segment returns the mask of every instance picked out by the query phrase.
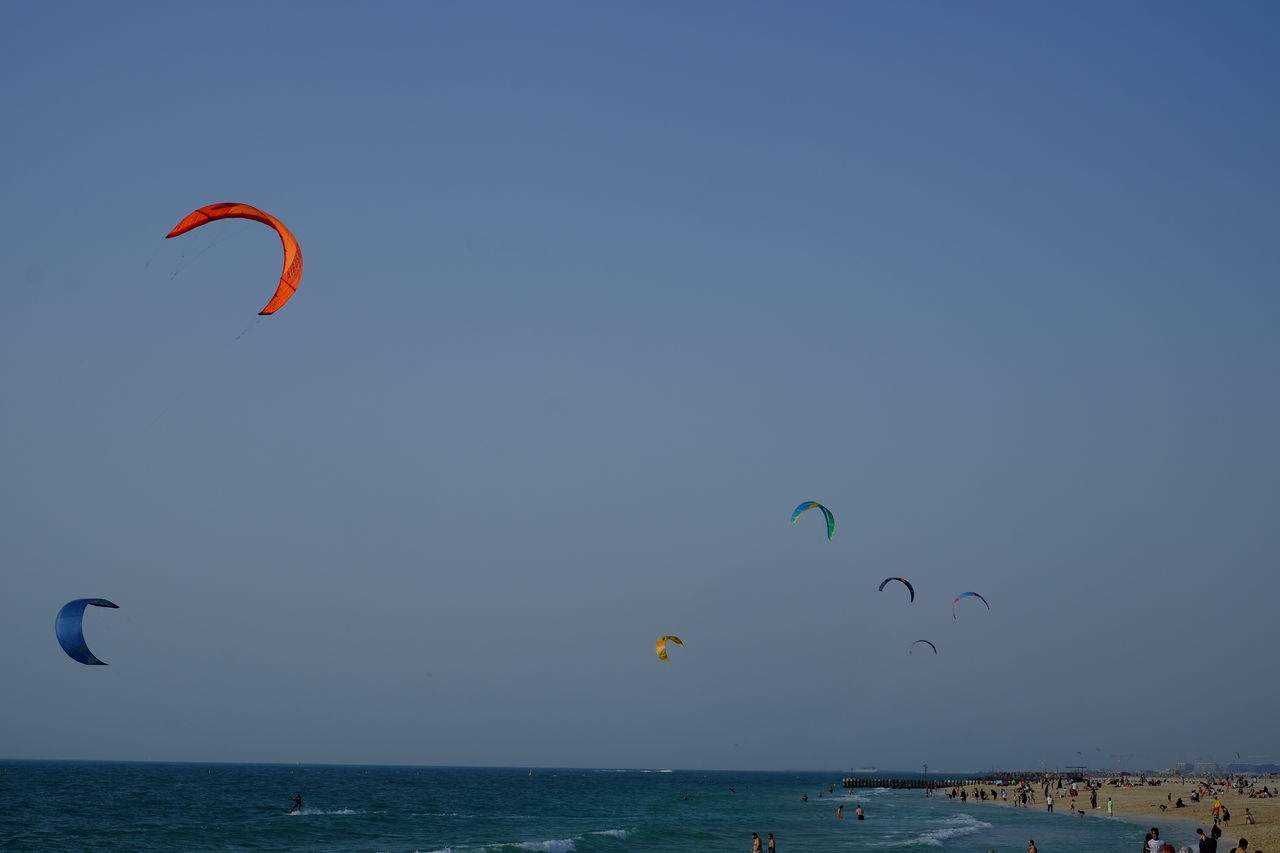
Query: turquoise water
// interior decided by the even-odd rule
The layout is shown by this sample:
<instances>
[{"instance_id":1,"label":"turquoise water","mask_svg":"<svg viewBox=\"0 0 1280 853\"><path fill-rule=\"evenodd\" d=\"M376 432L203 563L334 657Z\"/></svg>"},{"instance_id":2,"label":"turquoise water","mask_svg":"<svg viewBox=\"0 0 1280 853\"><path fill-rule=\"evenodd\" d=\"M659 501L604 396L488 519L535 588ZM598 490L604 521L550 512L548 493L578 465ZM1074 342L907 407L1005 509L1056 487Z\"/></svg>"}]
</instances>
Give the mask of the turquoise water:
<instances>
[{"instance_id":1,"label":"turquoise water","mask_svg":"<svg viewBox=\"0 0 1280 853\"><path fill-rule=\"evenodd\" d=\"M842 790L839 772L729 772L496 768L474 768L0 761L0 851L363 851L393 853L649 853L749 853L752 832L776 834L778 853L857 851L1025 851L1031 837L1043 853L1133 853L1143 838L1144 826L1092 815L1082 818L980 802L964 804L918 791ZM301 814L286 814L296 792L305 799ZM1164 830L1179 847L1193 840ZM855 806L862 804L868 819L854 820ZM846 819L834 818L842 803Z\"/></svg>"}]
</instances>

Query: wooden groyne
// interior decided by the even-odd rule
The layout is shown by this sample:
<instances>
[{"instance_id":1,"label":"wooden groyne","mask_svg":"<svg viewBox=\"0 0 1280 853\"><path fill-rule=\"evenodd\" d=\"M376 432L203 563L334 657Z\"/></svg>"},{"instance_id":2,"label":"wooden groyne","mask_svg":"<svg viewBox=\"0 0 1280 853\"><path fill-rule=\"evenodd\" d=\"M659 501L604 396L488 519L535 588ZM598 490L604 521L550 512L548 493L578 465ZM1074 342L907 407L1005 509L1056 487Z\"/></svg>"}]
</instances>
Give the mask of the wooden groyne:
<instances>
[{"instance_id":1,"label":"wooden groyne","mask_svg":"<svg viewBox=\"0 0 1280 853\"><path fill-rule=\"evenodd\" d=\"M968 779L932 778L927 779L916 778L849 777L842 780L843 788L927 789L969 788L975 786L990 786L990 780L969 778Z\"/></svg>"},{"instance_id":2,"label":"wooden groyne","mask_svg":"<svg viewBox=\"0 0 1280 853\"><path fill-rule=\"evenodd\" d=\"M1001 785L1011 780L1040 778L1040 773L1015 772L991 773L976 777L961 778L888 778L869 776L846 777L842 781L843 788L931 789L972 788L990 788L996 785Z\"/></svg>"},{"instance_id":3,"label":"wooden groyne","mask_svg":"<svg viewBox=\"0 0 1280 853\"><path fill-rule=\"evenodd\" d=\"M871 777L852 777L843 779L842 783L844 788L878 788L901 789L928 789L962 787L972 783L967 780L933 779L898 779Z\"/></svg>"}]
</instances>

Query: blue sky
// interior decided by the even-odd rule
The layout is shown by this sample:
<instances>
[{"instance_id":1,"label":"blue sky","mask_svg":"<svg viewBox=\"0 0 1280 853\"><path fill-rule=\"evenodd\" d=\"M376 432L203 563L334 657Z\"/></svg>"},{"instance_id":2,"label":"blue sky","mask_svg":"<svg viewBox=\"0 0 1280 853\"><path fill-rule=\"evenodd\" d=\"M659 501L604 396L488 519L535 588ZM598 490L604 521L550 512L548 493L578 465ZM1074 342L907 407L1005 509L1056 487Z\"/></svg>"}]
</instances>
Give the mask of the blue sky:
<instances>
[{"instance_id":1,"label":"blue sky","mask_svg":"<svg viewBox=\"0 0 1280 853\"><path fill-rule=\"evenodd\" d=\"M9 166L0 204L0 388L4 389L0 554L8 616L0 622L0 755L15 757L713 768L1052 766L1250 758L1273 761L1277 481L1278 89L1276 8L1264 3L371 4L9 6L0 27L0 152ZM256 318L279 277L279 240L256 222L217 222L169 242L162 238L191 209L221 200L255 204L284 220L301 240L307 266L297 297L273 317ZM122 609L89 611L85 636L108 668L73 665L53 641L52 617L67 599L107 597ZM839 519L831 543L812 514L788 525L793 506L822 500ZM912 579L917 602L875 589L886 575ZM952 620L951 600L980 590L992 610L965 608ZM651 646L664 633L685 639L663 665ZM905 653L921 637L937 643L938 657Z\"/></svg>"}]
</instances>

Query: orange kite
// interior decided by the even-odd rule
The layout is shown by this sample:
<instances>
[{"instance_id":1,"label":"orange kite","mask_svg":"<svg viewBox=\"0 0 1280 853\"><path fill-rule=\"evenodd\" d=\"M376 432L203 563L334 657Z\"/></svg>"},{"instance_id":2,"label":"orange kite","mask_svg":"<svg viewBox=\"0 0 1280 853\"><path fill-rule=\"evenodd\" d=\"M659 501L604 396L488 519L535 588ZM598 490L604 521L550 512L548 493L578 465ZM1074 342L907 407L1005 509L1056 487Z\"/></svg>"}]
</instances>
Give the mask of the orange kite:
<instances>
[{"instance_id":1,"label":"orange kite","mask_svg":"<svg viewBox=\"0 0 1280 853\"><path fill-rule=\"evenodd\" d=\"M286 303L294 294L302 276L303 260L298 240L282 222L269 214L250 205L235 203L217 203L200 208L189 214L166 235L166 239L178 236L212 221L229 218L242 218L254 220L272 227L280 237L284 252L282 275L277 290L260 315L270 315Z\"/></svg>"}]
</instances>

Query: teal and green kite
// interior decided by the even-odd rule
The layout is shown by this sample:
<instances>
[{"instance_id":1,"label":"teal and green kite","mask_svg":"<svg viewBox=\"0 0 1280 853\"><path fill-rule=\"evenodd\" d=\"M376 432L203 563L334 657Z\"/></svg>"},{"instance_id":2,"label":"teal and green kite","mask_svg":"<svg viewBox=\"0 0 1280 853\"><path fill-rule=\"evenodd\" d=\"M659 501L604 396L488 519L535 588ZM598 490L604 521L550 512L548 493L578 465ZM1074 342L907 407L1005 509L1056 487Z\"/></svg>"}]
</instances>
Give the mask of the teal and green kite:
<instances>
[{"instance_id":1,"label":"teal and green kite","mask_svg":"<svg viewBox=\"0 0 1280 853\"><path fill-rule=\"evenodd\" d=\"M831 511L824 506L814 501L805 501L798 505L792 514L791 521L793 525L802 513L811 508L817 508L821 510L826 520L828 540L833 537L835 525L835 520Z\"/></svg>"}]
</instances>

